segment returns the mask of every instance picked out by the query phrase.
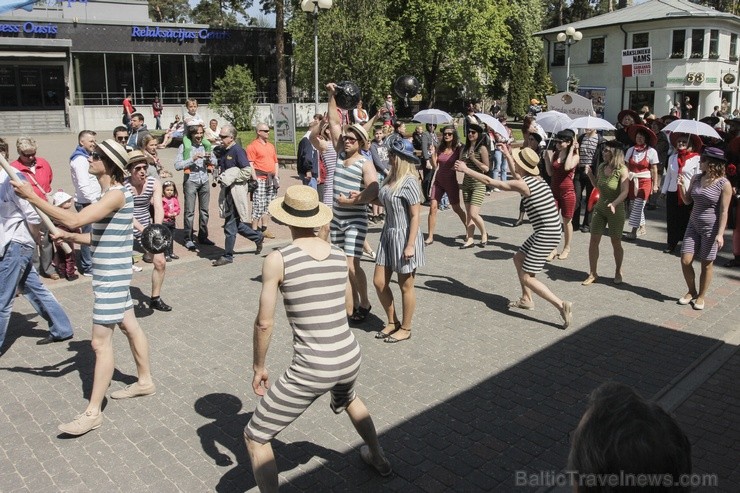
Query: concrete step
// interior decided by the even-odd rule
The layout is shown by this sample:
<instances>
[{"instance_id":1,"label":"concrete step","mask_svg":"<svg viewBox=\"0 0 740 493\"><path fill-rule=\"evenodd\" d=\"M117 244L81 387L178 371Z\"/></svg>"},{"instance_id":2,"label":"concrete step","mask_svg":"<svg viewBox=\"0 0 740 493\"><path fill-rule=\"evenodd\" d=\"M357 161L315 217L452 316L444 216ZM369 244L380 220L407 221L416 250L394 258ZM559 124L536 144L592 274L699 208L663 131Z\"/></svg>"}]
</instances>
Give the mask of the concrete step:
<instances>
[{"instance_id":1,"label":"concrete step","mask_svg":"<svg viewBox=\"0 0 740 493\"><path fill-rule=\"evenodd\" d=\"M65 124L65 115L63 110L46 110L42 111L9 111L3 112L3 117L0 121L0 134L31 134L69 132L69 128Z\"/></svg>"}]
</instances>

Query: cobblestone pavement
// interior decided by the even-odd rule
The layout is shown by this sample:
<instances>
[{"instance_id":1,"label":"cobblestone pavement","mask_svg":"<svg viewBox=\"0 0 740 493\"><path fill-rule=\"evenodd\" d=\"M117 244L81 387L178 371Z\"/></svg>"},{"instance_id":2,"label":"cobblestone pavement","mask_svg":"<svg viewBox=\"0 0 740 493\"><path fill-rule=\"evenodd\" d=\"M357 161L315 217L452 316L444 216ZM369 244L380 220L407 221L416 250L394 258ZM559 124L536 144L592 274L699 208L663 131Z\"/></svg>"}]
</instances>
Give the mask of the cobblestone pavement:
<instances>
[{"instance_id":1,"label":"cobblestone pavement","mask_svg":"<svg viewBox=\"0 0 740 493\"><path fill-rule=\"evenodd\" d=\"M365 467L358 455L360 440L346 417L333 415L325 395L274 442L283 491L513 491L517 472L561 471L567 462L568 436L584 410L588 394L603 381L612 379L631 385L645 396L666 400L693 441L695 471L718 474L719 488L695 488L699 491L737 491L740 449L737 377L740 364L737 348L740 271L717 267L704 312L674 303L685 292L678 257L661 253L665 232L659 210L649 215L648 234L625 247L624 285L612 285L613 261L608 240L602 241L599 282L585 288L587 235L576 232L570 258L548 264L540 277L560 297L574 302L574 325L561 331L558 311L537 298L534 311L508 311L506 301L519 295L512 255L532 230L528 224L512 229L520 200L510 193L495 193L481 208L491 238L488 247L460 250L462 227L453 212L440 212L435 243L427 249L427 264L417 276L417 308L411 342L387 346L372 337L383 324L381 307L373 291L371 317L354 330L365 356L357 390L370 410L396 474L383 480ZM241 432L258 400L251 390L251 326L256 312L261 260L244 241L233 265L215 268L200 255L182 251L182 259L169 264L162 297L175 308L170 314L147 309L151 266L134 275L132 290L139 319L150 340L156 395L128 401L107 401L103 427L77 439L60 438L56 427L84 409L92 379L92 355L89 343L92 298L89 279L50 282L51 288L71 317L77 333L71 342L38 347L34 342L47 334L45 323L22 298L16 301L0 370L0 491L247 491L255 487ZM274 380L290 362L292 342L283 309L279 308L267 365ZM123 335L115 334L116 370L111 391L135 380L135 367ZM264 254L287 241L287 230L275 229L277 238L266 245ZM373 226L369 240L376 246L380 227ZM534 492L544 485L529 483L520 489ZM285 170L284 184L293 179L291 170ZM373 264L362 262L368 276ZM726 248L718 265L730 257Z\"/></svg>"}]
</instances>

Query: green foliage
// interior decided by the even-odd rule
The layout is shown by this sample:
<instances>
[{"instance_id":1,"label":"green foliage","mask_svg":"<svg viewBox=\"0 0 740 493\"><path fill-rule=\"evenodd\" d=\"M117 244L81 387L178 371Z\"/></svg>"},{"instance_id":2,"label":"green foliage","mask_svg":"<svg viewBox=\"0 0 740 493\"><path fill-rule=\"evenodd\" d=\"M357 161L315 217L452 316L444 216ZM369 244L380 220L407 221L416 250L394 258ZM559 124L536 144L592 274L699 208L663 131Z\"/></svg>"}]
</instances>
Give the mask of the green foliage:
<instances>
[{"instance_id":1,"label":"green foliage","mask_svg":"<svg viewBox=\"0 0 740 493\"><path fill-rule=\"evenodd\" d=\"M431 2L427 0L401 0L396 3L392 14L398 18L403 29L410 57L406 72L420 76L423 81L425 96L431 107L435 102L437 93L445 84L456 89L467 99L478 99L488 92L488 87L494 84L498 74L498 66L494 60L505 58L510 48L511 35L505 21L510 11L509 2L502 0L464 0Z\"/></svg>"},{"instance_id":2,"label":"green foliage","mask_svg":"<svg viewBox=\"0 0 740 493\"><path fill-rule=\"evenodd\" d=\"M535 67L534 78L534 92L530 95L542 101L546 101L546 96L558 92L557 88L552 80L551 75L548 69L547 61L544 55L540 54L538 63Z\"/></svg>"},{"instance_id":3,"label":"green foliage","mask_svg":"<svg viewBox=\"0 0 740 493\"><path fill-rule=\"evenodd\" d=\"M191 9L187 0L149 0L149 12L150 18L156 22L187 22L190 18Z\"/></svg>"},{"instance_id":4,"label":"green foliage","mask_svg":"<svg viewBox=\"0 0 740 493\"><path fill-rule=\"evenodd\" d=\"M209 106L239 130L251 129L255 106L255 98L256 86L251 73L247 68L241 65L228 66L223 76L215 81L212 90L212 99Z\"/></svg>"},{"instance_id":5,"label":"green foliage","mask_svg":"<svg viewBox=\"0 0 740 493\"><path fill-rule=\"evenodd\" d=\"M520 0L512 5L512 12L507 22L512 35L512 57L508 60L509 68L507 113L517 117L525 115L531 98L536 93L538 88L535 82L535 66L542 56L542 42L541 38L530 36L534 32L540 30L543 16L540 0Z\"/></svg>"},{"instance_id":6,"label":"green foliage","mask_svg":"<svg viewBox=\"0 0 740 493\"><path fill-rule=\"evenodd\" d=\"M323 92L325 84L330 81L352 80L360 86L366 109L381 103L385 91L389 91L396 75L407 59L400 26L386 14L389 0L335 0L332 9L320 12L318 19L319 47L319 90ZM314 85L314 61L313 16L300 11L295 13L288 23L288 29L294 40L295 85L306 89L307 94L312 94Z\"/></svg>"},{"instance_id":7,"label":"green foliage","mask_svg":"<svg viewBox=\"0 0 740 493\"><path fill-rule=\"evenodd\" d=\"M191 19L194 23L205 24L221 27L232 27L244 25L243 20L249 19L246 9L252 6L252 0L200 0L197 6L192 9Z\"/></svg>"}]
</instances>

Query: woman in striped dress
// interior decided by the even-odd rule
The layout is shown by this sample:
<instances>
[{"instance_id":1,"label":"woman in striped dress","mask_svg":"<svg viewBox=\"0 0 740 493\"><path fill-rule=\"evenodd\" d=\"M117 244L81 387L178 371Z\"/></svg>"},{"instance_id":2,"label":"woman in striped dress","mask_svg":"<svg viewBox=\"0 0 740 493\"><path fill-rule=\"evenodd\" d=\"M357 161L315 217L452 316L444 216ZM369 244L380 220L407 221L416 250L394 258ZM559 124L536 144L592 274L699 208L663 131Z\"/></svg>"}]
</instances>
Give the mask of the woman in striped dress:
<instances>
[{"instance_id":1,"label":"woman in striped dress","mask_svg":"<svg viewBox=\"0 0 740 493\"><path fill-rule=\"evenodd\" d=\"M376 333L375 337L387 343L394 343L410 339L411 335L411 325L416 303L414 286L416 269L425 263L423 238L419 226L422 195L418 180L417 168L419 161L410 142L403 139L394 139L389 144L391 171L383 183L377 198L374 202L385 207L386 213L386 221L381 232L374 275L374 284L379 298L387 317L387 323L384 329ZM398 281L402 294L402 314L400 322L395 308L394 299L390 286L392 275L395 271L398 276Z\"/></svg>"},{"instance_id":2,"label":"woman in striped dress","mask_svg":"<svg viewBox=\"0 0 740 493\"><path fill-rule=\"evenodd\" d=\"M332 211L318 200L318 193L309 186L297 185L288 188L284 197L273 200L268 208L273 219L289 226L293 240L291 244L272 253L265 258L262 273L262 288L259 300L259 310L254 323L253 354L253 391L261 398L244 432L245 440L257 485L261 491L278 491L278 473L270 441L296 419L319 397L328 392L331 396L330 407L335 414L345 411L365 443L360 450L361 458L383 476L391 475L391 467L380 447L376 430L368 410L356 394L355 385L361 362L360 348L348 324L345 312L345 287L348 282L347 260L341 249L318 238L313 230L332 219ZM291 365L275 383L271 384L266 367L267 351L273 329L278 290L282 293L287 316L293 333L294 354Z\"/></svg>"},{"instance_id":3,"label":"woman in striped dress","mask_svg":"<svg viewBox=\"0 0 740 493\"><path fill-rule=\"evenodd\" d=\"M131 268L133 213L133 198L123 185L124 175L128 158L126 150L110 138L100 143L90 157L90 173L97 177L103 193L99 201L83 209L79 213L53 206L45 201L29 199L30 195L35 195L30 187L21 190L22 195L57 222L71 229L77 229L87 224L92 224L92 233L72 233L60 230L55 240L59 240L91 245L93 265L93 276L92 285L94 298L93 313L92 346L96 356L92 390L89 403L84 413L79 415L71 422L59 426L59 430L69 435L78 436L100 427L102 423L102 403L111 381L114 369L114 359L112 341L115 325L119 326L128 339L137 366L138 382L110 394L112 399L120 399L154 394L155 388L150 373L148 341L135 316L129 290L132 273Z\"/></svg>"},{"instance_id":4,"label":"woman in striped dress","mask_svg":"<svg viewBox=\"0 0 740 493\"><path fill-rule=\"evenodd\" d=\"M461 161L456 162L455 169L485 184L507 191L518 191L524 198L524 207L535 232L526 240L514 257L514 261L521 286L522 292L520 299L510 302L508 307L532 310L534 306L532 296L533 292L550 303L558 309L563 320L562 328L567 328L572 322L572 303L562 300L553 294L551 290L535 277L542 269L550 252L559 244L562 233L560 220L551 189L539 176L539 157L536 152L529 148L525 148L512 156L509 162L515 163L517 171L523 178L502 182L472 170Z\"/></svg>"},{"instance_id":5,"label":"woman in striped dress","mask_svg":"<svg viewBox=\"0 0 740 493\"><path fill-rule=\"evenodd\" d=\"M479 213L486 191L485 185L466 175L461 186L462 196L466 211L466 234L465 243L459 248L463 249L472 247L474 243L474 231L477 226L481 234L481 240L478 246L485 247L488 241L488 237L484 221ZM469 123L466 143L462 153L462 157L469 168L476 172L487 173L490 167L489 153L486 143L486 136L481 126L476 123Z\"/></svg>"}]
</instances>

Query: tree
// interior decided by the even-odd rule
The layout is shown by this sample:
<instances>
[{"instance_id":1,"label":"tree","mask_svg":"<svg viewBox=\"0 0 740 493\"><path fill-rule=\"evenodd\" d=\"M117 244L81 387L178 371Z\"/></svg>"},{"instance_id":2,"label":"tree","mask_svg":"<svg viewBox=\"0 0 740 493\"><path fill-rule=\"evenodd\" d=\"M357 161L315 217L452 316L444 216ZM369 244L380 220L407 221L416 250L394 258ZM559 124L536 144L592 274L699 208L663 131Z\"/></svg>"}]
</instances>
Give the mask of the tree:
<instances>
[{"instance_id":1,"label":"tree","mask_svg":"<svg viewBox=\"0 0 740 493\"><path fill-rule=\"evenodd\" d=\"M391 89L395 76L406 61L406 52L402 37L402 30L396 20L389 18L387 10L390 0L335 0L332 9L319 13L319 66L320 70L319 85L320 89L329 81L352 80L360 86L365 107L369 108L381 102L383 95ZM297 87L314 89L314 59L313 17L297 11L289 21L288 26L294 42L295 83Z\"/></svg>"},{"instance_id":2,"label":"tree","mask_svg":"<svg viewBox=\"0 0 740 493\"><path fill-rule=\"evenodd\" d=\"M509 12L508 2L501 0L463 0L436 2L425 0L400 0L396 5L398 17L408 44L409 58L408 71L422 77L427 98L430 107L435 104L437 93L443 83L463 89L467 98L478 98L487 92L486 87L494 82L498 74L498 66L492 61L506 57L511 37L505 21Z\"/></svg>"},{"instance_id":3,"label":"tree","mask_svg":"<svg viewBox=\"0 0 740 493\"><path fill-rule=\"evenodd\" d=\"M543 11L539 0L519 0L512 4L509 18L507 24L512 34L510 68L506 73L510 74L510 81L508 85L507 112L517 117L526 114L530 99L537 94L539 88L535 83L536 66L542 56L542 40L531 35L541 29L543 17Z\"/></svg>"},{"instance_id":4,"label":"tree","mask_svg":"<svg viewBox=\"0 0 740 493\"><path fill-rule=\"evenodd\" d=\"M248 19L249 17L246 10L252 5L252 0L200 0L197 6L192 9L191 18L193 22L226 28L244 25L243 19Z\"/></svg>"},{"instance_id":5,"label":"tree","mask_svg":"<svg viewBox=\"0 0 740 493\"><path fill-rule=\"evenodd\" d=\"M241 65L228 66L223 76L215 81L212 90L212 97L209 107L232 124L239 130L246 130L251 129L255 106L255 100L256 86L251 73L247 68Z\"/></svg>"},{"instance_id":6,"label":"tree","mask_svg":"<svg viewBox=\"0 0 740 493\"><path fill-rule=\"evenodd\" d=\"M292 9L289 1L287 7L285 0L260 0L260 4L261 10L265 13L275 13L276 46L275 55L275 59L277 70L277 91L278 103L282 104L287 103L287 80L284 39L285 37L285 19Z\"/></svg>"},{"instance_id":7,"label":"tree","mask_svg":"<svg viewBox=\"0 0 740 493\"><path fill-rule=\"evenodd\" d=\"M150 18L156 22L173 22L175 23L189 21L191 10L187 0L149 0L149 12Z\"/></svg>"}]
</instances>

